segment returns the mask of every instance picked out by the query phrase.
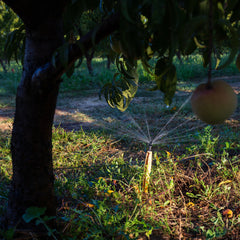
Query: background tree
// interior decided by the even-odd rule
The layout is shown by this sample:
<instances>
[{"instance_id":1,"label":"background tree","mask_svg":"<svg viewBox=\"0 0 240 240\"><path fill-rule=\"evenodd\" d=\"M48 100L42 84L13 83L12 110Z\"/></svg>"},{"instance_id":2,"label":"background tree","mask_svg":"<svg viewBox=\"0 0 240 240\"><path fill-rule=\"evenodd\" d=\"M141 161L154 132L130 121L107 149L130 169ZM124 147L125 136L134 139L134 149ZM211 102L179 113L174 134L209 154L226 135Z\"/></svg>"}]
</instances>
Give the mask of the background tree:
<instances>
[{"instance_id":1,"label":"background tree","mask_svg":"<svg viewBox=\"0 0 240 240\"><path fill-rule=\"evenodd\" d=\"M20 26L21 22L20 20L14 12L6 5L1 1L0 4L0 27L1 25L0 32L0 63L5 71L7 71L7 67L6 66L5 61L7 58L7 56L5 54L5 44L9 33Z\"/></svg>"},{"instance_id":2,"label":"background tree","mask_svg":"<svg viewBox=\"0 0 240 240\"><path fill-rule=\"evenodd\" d=\"M80 37L83 36L92 29L98 24L100 23L103 16L99 9L95 9L93 10L87 11L83 13L80 19L79 29L79 33ZM105 44L105 41L101 41L101 43L100 43L92 48L91 51L86 52L85 55L87 65L90 76L91 75L93 74L92 60L97 50L99 50L99 45L103 45L102 42L104 42Z\"/></svg>"},{"instance_id":3,"label":"background tree","mask_svg":"<svg viewBox=\"0 0 240 240\"><path fill-rule=\"evenodd\" d=\"M105 13L98 8L97 8L92 10L93 9L83 12L83 13L78 21L76 20L75 19L74 30L69 33L69 38L70 42L74 42L82 37L95 27L101 23L104 18ZM94 70L92 64L92 60L94 57L106 57L113 53L111 52L109 37L104 39L98 44L93 46L93 48L84 54L86 59L86 62L89 74L92 75Z\"/></svg>"},{"instance_id":4,"label":"background tree","mask_svg":"<svg viewBox=\"0 0 240 240\"><path fill-rule=\"evenodd\" d=\"M74 63L103 39L112 34L118 37L121 54L115 59L119 72L115 74L112 83L107 84L103 89L103 93L109 105L123 111L127 108L137 91L138 81L137 70L137 64L141 61L146 70L153 73L157 85L152 90L161 90L165 95L164 102L169 105L176 89L177 77L173 59L176 53L186 55L190 54L198 47L204 59L204 65L208 67L211 55L220 60L223 46L228 48L230 53L226 62L218 64L217 69L224 67L234 59L239 47L239 29L240 5L239 1L212 0L212 25L209 29L209 1L171 0L158 1L154 0L123 0L119 1L75 0L54 0L48 1L14 0L4 0L21 18L25 27L25 53L22 78L18 88L16 99L16 108L13 127L11 147L13 167L13 175L9 198L6 225L24 229L31 229L31 231L41 231L40 227L27 224L22 220L22 215L30 206L45 207L47 215L52 216L56 215L56 201L53 186L54 181L52 161L52 127L57 98L62 74L66 71L70 76L74 69ZM66 38L67 34L73 30L76 22L84 11L99 8L105 13L100 23L74 43L70 44ZM150 66L148 62L153 56L157 59L155 66ZM151 47L151 54L148 53Z\"/></svg>"}]
</instances>

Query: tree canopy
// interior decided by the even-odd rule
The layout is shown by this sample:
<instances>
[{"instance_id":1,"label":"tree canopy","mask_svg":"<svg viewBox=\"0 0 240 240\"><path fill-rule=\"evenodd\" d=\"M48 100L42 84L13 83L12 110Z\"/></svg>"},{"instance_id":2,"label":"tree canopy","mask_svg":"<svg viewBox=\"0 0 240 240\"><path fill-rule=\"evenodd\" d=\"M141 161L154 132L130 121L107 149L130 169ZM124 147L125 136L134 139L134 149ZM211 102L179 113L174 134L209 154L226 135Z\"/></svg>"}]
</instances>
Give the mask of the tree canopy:
<instances>
[{"instance_id":1,"label":"tree canopy","mask_svg":"<svg viewBox=\"0 0 240 240\"><path fill-rule=\"evenodd\" d=\"M2 2L0 2L0 27L1 25L0 32L0 60L8 59L6 58L8 57L5 50L6 44L5 46L8 36L8 34L16 29L20 26L21 22L20 20L14 12L6 5ZM1 62L2 64L4 63L2 62Z\"/></svg>"},{"instance_id":2,"label":"tree canopy","mask_svg":"<svg viewBox=\"0 0 240 240\"><path fill-rule=\"evenodd\" d=\"M165 103L169 105L176 89L177 78L175 66L173 64L173 58L176 54L178 57L188 55L192 53L197 49L202 56L204 67L209 66L210 60L210 56L215 58L216 65L214 68L219 69L223 68L233 61L239 49L239 23L240 3L234 0L230 1L223 0L219 1L213 0L211 8L208 0L194 1L187 0L183 1L178 0L164 1L151 0L123 1L69 1L64 13L64 28L66 43L55 52L55 54L67 68L70 76L74 68L70 58L72 48L66 42L73 32L76 40L73 45L81 49L85 48L82 43L83 35L86 34L87 30L93 29L91 37L92 47L100 44L96 36L103 20L115 16L118 26L112 34L110 38L121 43L121 53L116 58L116 64L119 71L114 77L112 83L105 85L102 91L106 99L110 106L116 107L122 111L126 109L137 91L138 77L136 72L137 60L141 60L145 70L154 75L156 86L151 90L161 90L165 95ZM149 60L153 57L157 59L156 66L149 66ZM224 63L221 59L222 55L227 52L229 56ZM52 62L55 64L55 58ZM80 28L82 36L80 36Z\"/></svg>"}]
</instances>

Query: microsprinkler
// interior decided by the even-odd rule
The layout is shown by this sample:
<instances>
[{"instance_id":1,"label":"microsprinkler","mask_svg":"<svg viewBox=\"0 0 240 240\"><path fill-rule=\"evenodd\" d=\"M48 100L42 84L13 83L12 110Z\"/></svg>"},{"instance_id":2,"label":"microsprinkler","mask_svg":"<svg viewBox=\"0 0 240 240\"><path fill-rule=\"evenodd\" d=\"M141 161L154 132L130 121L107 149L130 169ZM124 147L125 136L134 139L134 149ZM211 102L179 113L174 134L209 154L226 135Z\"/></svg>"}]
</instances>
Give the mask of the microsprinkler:
<instances>
[{"instance_id":1,"label":"microsprinkler","mask_svg":"<svg viewBox=\"0 0 240 240\"><path fill-rule=\"evenodd\" d=\"M150 142L149 145L149 149L146 154L144 167L143 184L142 188L143 188L144 193L148 193L148 188L150 180L150 176L152 165L152 142Z\"/></svg>"}]
</instances>

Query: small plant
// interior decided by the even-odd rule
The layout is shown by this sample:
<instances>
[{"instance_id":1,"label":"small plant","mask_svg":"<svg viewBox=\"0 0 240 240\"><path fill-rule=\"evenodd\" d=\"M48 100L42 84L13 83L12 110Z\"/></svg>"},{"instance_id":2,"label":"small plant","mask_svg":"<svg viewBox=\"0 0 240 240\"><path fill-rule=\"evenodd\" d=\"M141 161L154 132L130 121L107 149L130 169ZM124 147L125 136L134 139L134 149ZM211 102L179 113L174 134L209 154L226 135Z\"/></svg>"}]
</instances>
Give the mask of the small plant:
<instances>
[{"instance_id":1,"label":"small plant","mask_svg":"<svg viewBox=\"0 0 240 240\"><path fill-rule=\"evenodd\" d=\"M215 148L218 142L219 137L214 137L212 134L212 126L208 125L208 126L204 128L204 130L203 134L201 134L200 133L199 138L201 142L201 147L204 152L210 154L215 154Z\"/></svg>"},{"instance_id":2,"label":"small plant","mask_svg":"<svg viewBox=\"0 0 240 240\"><path fill-rule=\"evenodd\" d=\"M47 222L54 219L56 217L52 217L44 216L42 218L42 214L43 216L47 208L31 207L27 209L24 215L22 217L25 222L28 223L34 220L35 220L35 222L36 226L40 224L42 224L46 229L48 233L47 233L50 238L50 236L55 240L57 240L57 238L54 233L56 232L56 229L51 229L47 224Z\"/></svg>"}]
</instances>

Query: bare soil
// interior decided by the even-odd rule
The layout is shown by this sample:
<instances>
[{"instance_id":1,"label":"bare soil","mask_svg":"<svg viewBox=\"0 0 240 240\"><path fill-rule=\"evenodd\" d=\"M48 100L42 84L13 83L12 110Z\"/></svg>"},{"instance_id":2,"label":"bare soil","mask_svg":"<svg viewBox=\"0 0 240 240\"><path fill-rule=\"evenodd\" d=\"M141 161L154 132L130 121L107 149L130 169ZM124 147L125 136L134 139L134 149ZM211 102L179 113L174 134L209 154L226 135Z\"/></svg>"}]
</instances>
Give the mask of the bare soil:
<instances>
[{"instance_id":1,"label":"bare soil","mask_svg":"<svg viewBox=\"0 0 240 240\"><path fill-rule=\"evenodd\" d=\"M96 89L95 93L92 89L87 96L81 97L67 97L59 98L58 104L55 113L54 123L55 127L61 126L63 128L70 131L74 130L78 130L82 128L84 130L89 130L97 126L93 123L97 120L96 118L105 114L109 111L110 108L104 99L100 100ZM13 120L15 108L7 106L7 107L0 108L0 131L11 131L12 127ZM155 92L151 93L147 92L148 96L147 97L143 97L140 95L134 98L132 104L140 104L146 101L146 98L150 97L157 100L163 98ZM229 80L230 79L235 79L231 84L236 94L240 94L240 76L236 76L232 77L226 76L228 77L221 77L221 79ZM190 93L188 90L182 90L176 92L176 96L184 96ZM148 91L142 89L143 95Z\"/></svg>"},{"instance_id":2,"label":"bare soil","mask_svg":"<svg viewBox=\"0 0 240 240\"><path fill-rule=\"evenodd\" d=\"M60 96L58 102L57 107L55 113L54 123L55 127L60 126L65 129L69 131L82 129L85 130L91 130L97 127L95 123L100 118L105 115L107 117L111 109L106 102L105 99L100 100L97 91L99 90L93 91L91 90L87 95L83 96L77 96L73 97L65 96ZM10 106L0 108L0 132L7 132L11 131L12 127L13 120L14 114L14 107L8 107ZM154 105L155 102L162 101L162 95L160 95L155 92L150 93L141 89L141 94L138 94L133 100L132 104L135 106L135 104L145 104L147 101L149 104L149 98L151 98L151 101ZM130 160L130 158L144 160L145 155L145 151L129 151L127 155ZM238 110L230 121L228 119L228 123L235 126L238 130L240 126L240 112L238 106ZM168 235L164 235L159 231L155 230L151 236L151 240L164 239L171 239ZM234 82L231 84L236 94L240 95L240 76L238 77L234 76ZM189 94L189 90L184 90L184 85L182 89L176 92L176 96L180 97L185 96ZM193 233L188 233L184 232L184 239L203 239L201 236L196 236L193 238ZM148 238L144 235L139 238L139 240L147 240ZM230 77L224 77L220 78L229 80ZM205 210L200 210L206 212L208 215L208 208ZM179 216L183 216L183 213L180 213ZM183 184L185 181L183 178ZM185 176L184 174L181 176Z\"/></svg>"}]
</instances>

